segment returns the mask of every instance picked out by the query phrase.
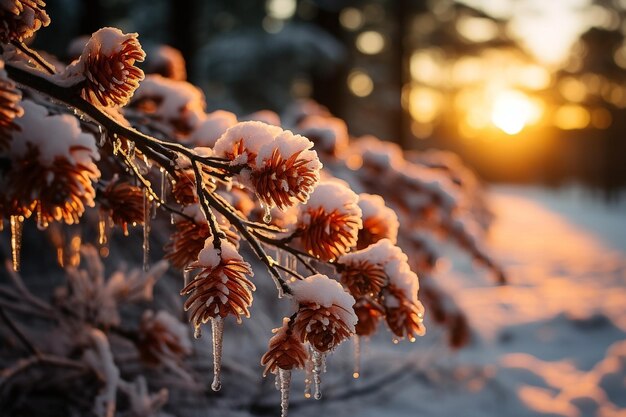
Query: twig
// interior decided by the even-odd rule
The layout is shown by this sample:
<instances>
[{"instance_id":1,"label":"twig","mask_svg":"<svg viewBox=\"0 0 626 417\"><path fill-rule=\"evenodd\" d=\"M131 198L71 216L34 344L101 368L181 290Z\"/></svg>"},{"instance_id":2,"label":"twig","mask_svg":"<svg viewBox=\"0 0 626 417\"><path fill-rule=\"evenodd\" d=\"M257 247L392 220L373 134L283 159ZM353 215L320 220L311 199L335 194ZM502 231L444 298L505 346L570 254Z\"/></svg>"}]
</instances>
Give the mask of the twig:
<instances>
[{"instance_id":1,"label":"twig","mask_svg":"<svg viewBox=\"0 0 626 417\"><path fill-rule=\"evenodd\" d=\"M30 353L36 356L41 356L40 352L32 343L26 336L20 328L13 321L6 313L2 307L0 307L0 318L6 323L9 328L26 348L30 351Z\"/></svg>"},{"instance_id":2,"label":"twig","mask_svg":"<svg viewBox=\"0 0 626 417\"><path fill-rule=\"evenodd\" d=\"M13 40L15 41L10 42L18 49L23 53L40 65L40 67L49 73L49 74L54 75L56 71L39 53L31 49L22 42Z\"/></svg>"}]
</instances>

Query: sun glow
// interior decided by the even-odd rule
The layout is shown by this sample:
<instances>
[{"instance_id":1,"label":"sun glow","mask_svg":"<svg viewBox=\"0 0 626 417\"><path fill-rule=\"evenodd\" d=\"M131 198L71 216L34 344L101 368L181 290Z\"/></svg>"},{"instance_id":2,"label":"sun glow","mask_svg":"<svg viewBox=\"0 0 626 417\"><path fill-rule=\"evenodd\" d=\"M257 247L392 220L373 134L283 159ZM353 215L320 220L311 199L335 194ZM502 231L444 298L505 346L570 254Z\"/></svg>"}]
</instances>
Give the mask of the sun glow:
<instances>
[{"instance_id":1,"label":"sun glow","mask_svg":"<svg viewBox=\"0 0 626 417\"><path fill-rule=\"evenodd\" d=\"M529 124L533 123L538 117L540 112L538 106L522 92L512 90L501 92L495 97L491 113L491 122L498 128L509 135L515 135L519 133Z\"/></svg>"}]
</instances>

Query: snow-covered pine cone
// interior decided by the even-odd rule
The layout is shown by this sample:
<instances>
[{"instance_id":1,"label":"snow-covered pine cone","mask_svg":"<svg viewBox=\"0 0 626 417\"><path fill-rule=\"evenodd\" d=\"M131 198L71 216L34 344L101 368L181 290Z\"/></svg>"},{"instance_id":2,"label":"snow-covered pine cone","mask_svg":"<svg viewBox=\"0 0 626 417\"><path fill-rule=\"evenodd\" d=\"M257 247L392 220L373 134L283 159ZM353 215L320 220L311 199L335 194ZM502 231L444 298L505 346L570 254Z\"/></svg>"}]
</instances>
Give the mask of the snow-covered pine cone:
<instances>
[{"instance_id":1,"label":"snow-covered pine cone","mask_svg":"<svg viewBox=\"0 0 626 417\"><path fill-rule=\"evenodd\" d=\"M241 323L241 316L249 317L248 309L251 305L253 300L252 292L255 288L254 284L245 276L254 276L250 265L242 259L234 245L226 240L221 240L221 251L216 250L213 246L212 238L208 238L196 261L189 265L190 270L199 269L200 271L188 285L181 291L181 295L189 296L184 305L185 310L191 310L190 320L196 328L212 318L232 315Z\"/></svg>"},{"instance_id":2,"label":"snow-covered pine cone","mask_svg":"<svg viewBox=\"0 0 626 417\"><path fill-rule=\"evenodd\" d=\"M296 228L300 243L308 253L324 261L332 261L349 251L357 243L358 230L362 227L361 210L357 204L358 196L346 185L338 181L326 181L319 184L306 203L300 206Z\"/></svg>"},{"instance_id":3,"label":"snow-covered pine cone","mask_svg":"<svg viewBox=\"0 0 626 417\"><path fill-rule=\"evenodd\" d=\"M14 121L20 129L14 132L9 155L12 160L11 168L6 175L6 200L12 202L9 214L18 214L28 218L35 211L39 225L44 226L53 221L63 221L68 224L76 224L87 206L94 207L95 190L91 182L99 178L100 173L94 162L99 159L94 137L81 131L78 120L74 117L66 114L49 116L46 108L27 100L22 102L25 114Z\"/></svg>"},{"instance_id":4,"label":"snow-covered pine cone","mask_svg":"<svg viewBox=\"0 0 626 417\"><path fill-rule=\"evenodd\" d=\"M291 289L295 300L298 304L298 309L293 328L295 333L301 342L309 342L318 352L323 353L332 350L342 342L354 334L357 318L353 310L354 298L344 290L340 284L324 275L316 274L291 284Z\"/></svg>"},{"instance_id":5,"label":"snow-covered pine cone","mask_svg":"<svg viewBox=\"0 0 626 417\"><path fill-rule=\"evenodd\" d=\"M309 355L308 350L300 340L296 336L291 328L289 318L284 318L281 327L273 330L274 335L269 341L268 351L263 356L260 363L265 366L264 377L269 373L277 373L279 369L288 370L304 368Z\"/></svg>"},{"instance_id":6,"label":"snow-covered pine cone","mask_svg":"<svg viewBox=\"0 0 626 417\"><path fill-rule=\"evenodd\" d=\"M136 33L124 34L117 28L105 27L94 33L85 46L79 59L70 65L66 71L66 77L81 77L84 85L82 92L84 98L94 104L103 107L114 107L126 105L139 85L140 81L144 79L144 72L136 66L136 62L144 61L145 54L138 40Z\"/></svg>"},{"instance_id":7,"label":"snow-covered pine cone","mask_svg":"<svg viewBox=\"0 0 626 417\"><path fill-rule=\"evenodd\" d=\"M359 196L359 206L362 211L362 217L363 227L359 230L357 244L357 250L364 249L384 238L389 239L392 243L396 244L399 227L399 222L396 213L390 208L385 205L385 201L381 196L372 194L361 193Z\"/></svg>"},{"instance_id":8,"label":"snow-covered pine cone","mask_svg":"<svg viewBox=\"0 0 626 417\"><path fill-rule=\"evenodd\" d=\"M246 165L236 179L241 183L254 191L262 203L269 208L276 207L283 210L299 202L306 202L319 180L319 172L322 167L316 152L312 150L313 143L306 138L275 126L256 121L240 122L229 129L215 143L215 154L231 160L233 165Z\"/></svg>"}]
</instances>

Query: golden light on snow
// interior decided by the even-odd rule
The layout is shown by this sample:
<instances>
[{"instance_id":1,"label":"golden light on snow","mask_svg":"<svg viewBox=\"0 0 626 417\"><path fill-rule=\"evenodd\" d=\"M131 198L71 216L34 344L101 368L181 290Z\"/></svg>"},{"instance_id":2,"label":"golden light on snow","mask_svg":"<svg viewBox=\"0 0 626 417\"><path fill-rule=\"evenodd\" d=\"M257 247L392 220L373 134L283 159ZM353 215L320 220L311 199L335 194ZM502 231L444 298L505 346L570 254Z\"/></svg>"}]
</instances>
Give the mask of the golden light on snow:
<instances>
[{"instance_id":1,"label":"golden light on snow","mask_svg":"<svg viewBox=\"0 0 626 417\"><path fill-rule=\"evenodd\" d=\"M353 70L348 77L348 86L350 90L355 96L362 97L366 97L372 93L374 86L373 81L369 75L361 70Z\"/></svg>"},{"instance_id":2,"label":"golden light on snow","mask_svg":"<svg viewBox=\"0 0 626 417\"><path fill-rule=\"evenodd\" d=\"M537 119L540 111L537 105L523 93L515 90L504 91L496 95L491 113L491 120L493 124L508 135L515 135L522 131L526 125L531 123Z\"/></svg>"},{"instance_id":3,"label":"golden light on snow","mask_svg":"<svg viewBox=\"0 0 626 417\"><path fill-rule=\"evenodd\" d=\"M385 45L385 40L383 36L380 32L374 31L367 31L360 33L356 40L356 45L358 50L362 53L370 55L374 55L380 53L384 49Z\"/></svg>"}]
</instances>

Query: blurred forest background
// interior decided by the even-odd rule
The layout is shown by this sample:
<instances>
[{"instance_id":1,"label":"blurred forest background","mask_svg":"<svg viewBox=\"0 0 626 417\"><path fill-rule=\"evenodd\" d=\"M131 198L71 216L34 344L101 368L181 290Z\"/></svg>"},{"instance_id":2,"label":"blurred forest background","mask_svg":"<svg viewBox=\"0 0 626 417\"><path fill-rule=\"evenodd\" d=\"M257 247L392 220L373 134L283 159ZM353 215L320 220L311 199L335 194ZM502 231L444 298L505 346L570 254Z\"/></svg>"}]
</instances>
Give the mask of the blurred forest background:
<instances>
[{"instance_id":1,"label":"blurred forest background","mask_svg":"<svg viewBox=\"0 0 626 417\"><path fill-rule=\"evenodd\" d=\"M528 182L555 185L574 182L586 183L610 200L618 197L626 182L626 38L626 1L622 0L362 0L185 0L49 0L47 9L53 21L59 23L35 39L35 46L64 57L71 55L70 41L107 25L138 32L150 58L150 45L167 44L179 49L185 56L189 80L205 90L209 110L224 109L243 115L261 109L282 110L295 99L313 98L347 121L351 132L358 135L372 134L411 149L439 148L455 151L485 179L500 182Z\"/></svg>"}]
</instances>

